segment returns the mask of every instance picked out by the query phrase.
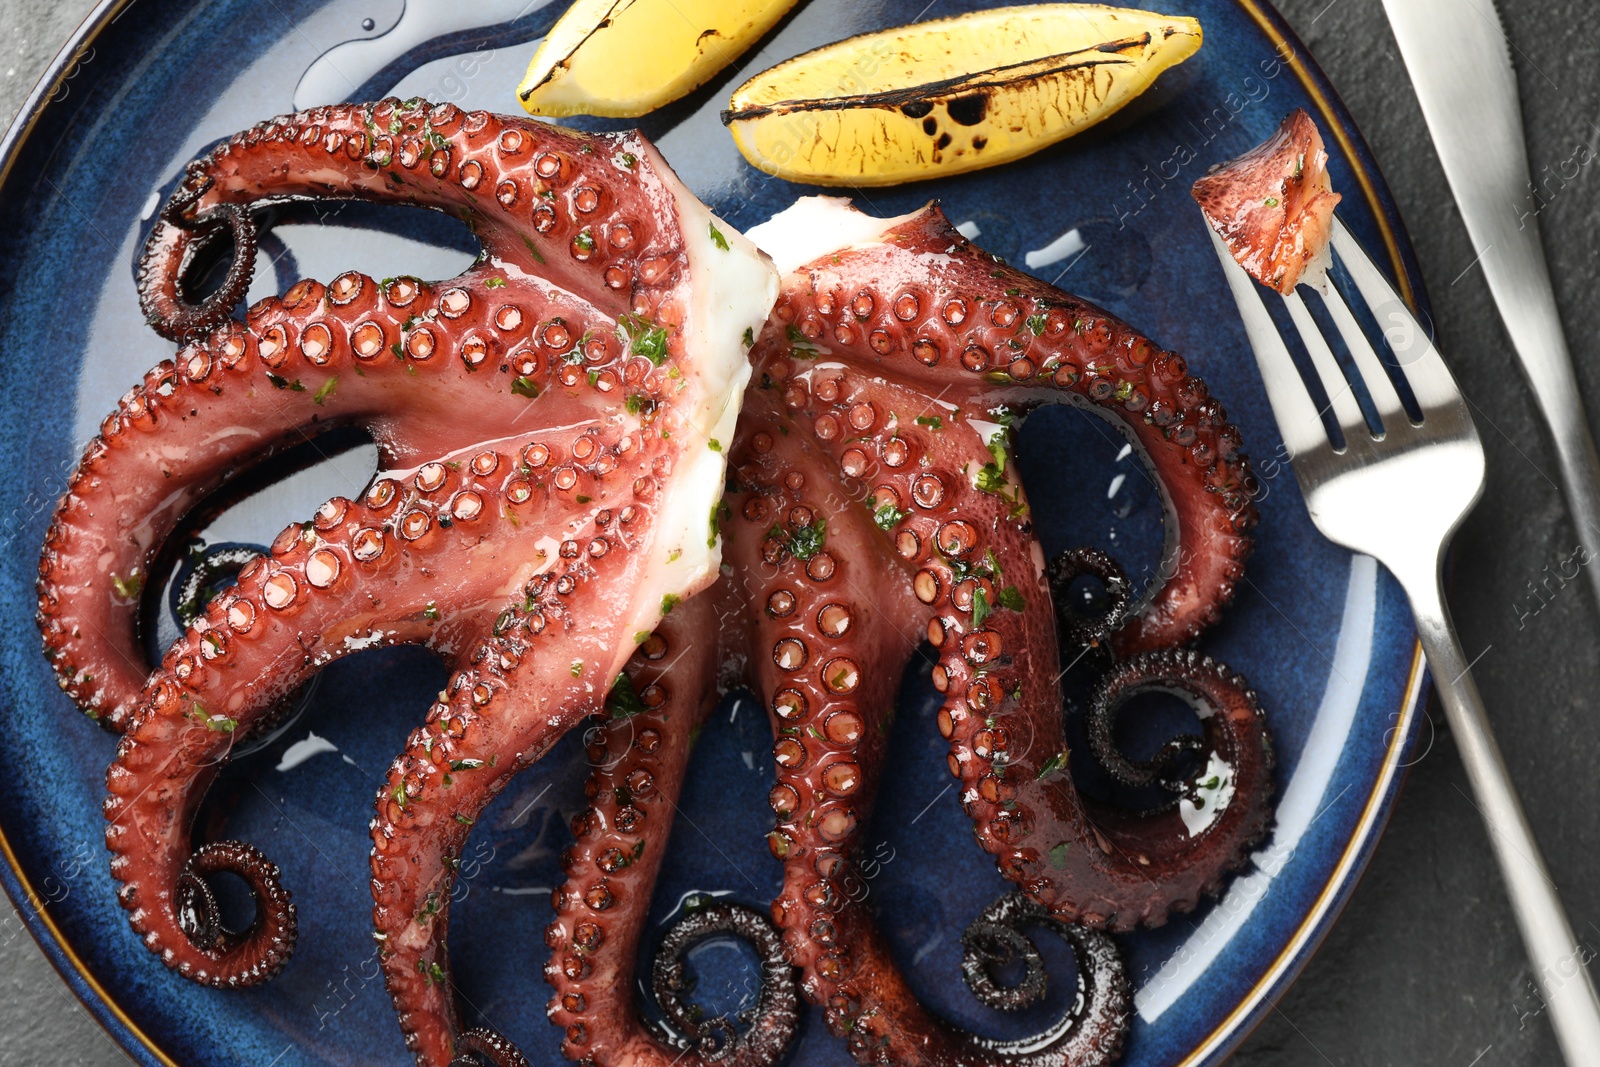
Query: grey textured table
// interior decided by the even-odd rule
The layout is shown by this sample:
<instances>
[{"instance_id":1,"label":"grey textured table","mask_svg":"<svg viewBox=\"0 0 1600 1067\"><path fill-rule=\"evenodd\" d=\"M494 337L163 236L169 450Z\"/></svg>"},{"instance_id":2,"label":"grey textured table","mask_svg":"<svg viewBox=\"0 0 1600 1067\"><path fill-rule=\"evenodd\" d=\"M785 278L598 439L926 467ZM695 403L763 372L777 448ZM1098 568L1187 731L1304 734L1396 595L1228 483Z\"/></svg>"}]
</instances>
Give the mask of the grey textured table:
<instances>
[{"instance_id":1,"label":"grey textured table","mask_svg":"<svg viewBox=\"0 0 1600 1067\"><path fill-rule=\"evenodd\" d=\"M1581 582L1561 582L1557 571L1578 543L1553 478L1555 466L1436 160L1377 0L1278 0L1280 6L1342 93L1378 158L1414 240L1436 313L1439 340L1474 408L1489 456L1489 493L1458 536L1452 605L1490 713L1588 957L1600 952L1600 779L1593 755L1599 751L1600 614ZM1297 983L1233 1061L1246 1067L1332 1064L1341 1067L1542 1067L1559 1062L1451 739L1434 713L1431 746L1414 767L1388 832L1344 916ZM1569 182L1552 181L1540 219L1550 249L1558 297L1591 410L1600 413L1600 306L1591 295L1600 271L1600 181L1592 164L1600 154L1600 35L1579 32L1592 22L1594 0L1503 0L1502 9L1517 55L1535 181L1575 157L1589 160ZM79 1007L4 904L0 906L0 1065L121 1065L129 1062ZM44 67L91 5L90 0L0 0L0 120L9 121ZM1474 19L1481 0L1461 0L1462 19Z\"/></svg>"}]
</instances>

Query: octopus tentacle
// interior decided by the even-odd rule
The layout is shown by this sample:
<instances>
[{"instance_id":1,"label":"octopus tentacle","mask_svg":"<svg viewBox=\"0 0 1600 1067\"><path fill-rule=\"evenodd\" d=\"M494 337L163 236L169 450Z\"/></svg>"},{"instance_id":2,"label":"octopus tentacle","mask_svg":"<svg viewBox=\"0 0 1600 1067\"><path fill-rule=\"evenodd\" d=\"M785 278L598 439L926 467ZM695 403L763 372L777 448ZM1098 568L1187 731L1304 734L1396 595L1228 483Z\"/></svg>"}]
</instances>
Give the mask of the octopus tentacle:
<instances>
[{"instance_id":1,"label":"octopus tentacle","mask_svg":"<svg viewBox=\"0 0 1600 1067\"><path fill-rule=\"evenodd\" d=\"M1231 815L1190 825L1173 811L1130 814L1086 802L1071 782L1063 730L1055 615L1043 560L1033 534L1026 497L1009 464L989 475L972 475L995 460L973 408L956 408L937 429L904 416L917 410L917 393L865 375L819 366L802 392L790 384L790 401L811 423L811 434L846 473L876 482L875 499L897 500L889 532L903 561L917 568L911 587L935 617L928 633L940 656L933 683L947 697L937 725L951 744L950 768L962 783L961 799L985 848L996 856L1001 872L1064 919L1120 930L1163 923L1173 910L1188 910L1229 871L1241 864L1270 819L1270 747L1263 719L1243 691L1227 696L1227 706L1253 709L1251 714L1217 717L1228 733L1219 757L1241 770L1235 791L1220 799ZM838 429L853 417L860 433L847 439ZM1199 699L1222 699L1223 679Z\"/></svg>"},{"instance_id":2,"label":"octopus tentacle","mask_svg":"<svg viewBox=\"0 0 1600 1067\"><path fill-rule=\"evenodd\" d=\"M843 225L859 236L853 244L807 263L802 251L779 265L791 270L760 347L777 387L803 407L802 361L844 359L859 369L882 373L939 401L901 413L939 422L951 405L993 424L997 408L1020 414L1042 403L1072 402L1103 414L1130 432L1169 500L1170 548L1166 579L1113 642L1121 655L1188 642L1213 621L1232 596L1251 546L1249 531L1258 519L1250 498L1253 483L1238 433L1203 381L1190 375L1182 357L1162 350L1102 310L1007 266L970 243L935 205L896 219L874 220L824 198L811 198L790 209L825 232Z\"/></svg>"},{"instance_id":3,"label":"octopus tentacle","mask_svg":"<svg viewBox=\"0 0 1600 1067\"><path fill-rule=\"evenodd\" d=\"M176 258L176 269L167 275L150 277L147 284L141 268L140 305L148 323L161 335L180 342L210 331L227 321L235 307L245 298L253 272L257 240L256 228L246 209L234 204L217 204L202 214L185 217L184 210L192 197L170 200L159 217L150 239L150 245L169 249ZM217 288L197 304L189 303L180 289L180 277L225 232L234 245L225 278Z\"/></svg>"},{"instance_id":4,"label":"octopus tentacle","mask_svg":"<svg viewBox=\"0 0 1600 1067\"><path fill-rule=\"evenodd\" d=\"M186 628L202 616L212 596L213 588L226 579L233 579L249 565L262 557L262 553L253 548L245 546L228 546L209 551L193 567L173 593L173 610L179 624Z\"/></svg>"},{"instance_id":5,"label":"octopus tentacle","mask_svg":"<svg viewBox=\"0 0 1600 1067\"><path fill-rule=\"evenodd\" d=\"M598 1065L687 1063L772 1064L786 1051L798 1024L798 992L777 936L764 918L743 908L716 905L681 917L657 951L651 986L674 1033L646 1023L635 1001L633 973L650 904L650 891L665 855L694 735L709 706L718 660L709 596L703 595L676 609L638 650L628 673L632 687L614 692L610 721L588 749L595 771L586 787L591 806L573 820L576 844L562 859L569 879L554 895L556 916L545 932L553 954L545 973L555 992L549 1004L550 1019L564 1030L563 1051L569 1058ZM684 950L717 931L749 940L762 958L762 983L750 1024L742 1034L729 1019L693 1019L681 999Z\"/></svg>"},{"instance_id":6,"label":"octopus tentacle","mask_svg":"<svg viewBox=\"0 0 1600 1067\"><path fill-rule=\"evenodd\" d=\"M1114 559L1098 549L1084 547L1063 551L1050 561L1047 574L1058 625L1064 642L1078 646L1098 646L1109 640L1127 620L1134 605L1134 591L1125 571ZM1070 591L1075 580L1086 574L1101 581L1106 602L1105 612L1097 616L1087 614L1071 602Z\"/></svg>"},{"instance_id":7,"label":"octopus tentacle","mask_svg":"<svg viewBox=\"0 0 1600 1067\"><path fill-rule=\"evenodd\" d=\"M209 930L213 912L191 880L207 871L189 856L189 836L200 802L235 741L273 713L279 700L327 662L371 645L413 642L448 648L473 641L490 629L504 605L505 574L473 565L488 543L514 550L519 528L531 558L535 527L514 528L508 518L520 507L537 519L540 507L514 503L504 485L434 463L420 470L407 487L389 478L377 481L360 504L336 498L320 509L314 522L287 527L269 556L245 566L235 587L218 596L165 656L107 774L107 840L123 903L146 944L182 973L203 984L244 984L268 977L287 957L286 947L263 956L261 943L189 935ZM236 863L226 868L270 890L258 894L259 927L287 923L275 877ZM452 601L441 608L435 574L453 574ZM224 850L219 860L243 854Z\"/></svg>"},{"instance_id":8,"label":"octopus tentacle","mask_svg":"<svg viewBox=\"0 0 1600 1067\"><path fill-rule=\"evenodd\" d=\"M1044 959L1022 928L1021 919L1048 917L1049 913L1019 893L1002 898L963 931L962 975L973 995L986 1005L999 1010L1018 1010L1040 1003L1046 994L1048 977ZM1002 968L1019 961L1023 967L1023 977L1012 983L1004 985L997 975ZM1070 927L1057 920L1058 928L1088 931L1082 927ZM1021 914L1010 914L1016 908Z\"/></svg>"},{"instance_id":9,"label":"octopus tentacle","mask_svg":"<svg viewBox=\"0 0 1600 1067\"><path fill-rule=\"evenodd\" d=\"M452 213L472 225L489 256L573 292L599 294L595 302L612 313L641 312L640 292L670 288L678 268L674 227L661 225L659 204L680 200L679 190L654 148L634 133L590 135L534 121L462 110L454 105L388 99L376 103L336 105L273 118L235 135L189 166L151 237L139 269L139 286L145 313L166 334L184 337L218 324L214 304L194 308L182 294L181 281L196 244L222 221L249 230L248 216L239 207L290 199L358 199L423 206Z\"/></svg>"},{"instance_id":10,"label":"octopus tentacle","mask_svg":"<svg viewBox=\"0 0 1600 1067\"><path fill-rule=\"evenodd\" d=\"M861 503L822 484L809 486L807 477L827 473L825 456L752 397L735 469L742 490L729 504L745 520L731 540L728 559L756 619L749 652L755 682L772 713L778 774L769 800L779 820L768 842L784 866L784 886L771 908L810 1000L823 1007L827 1024L861 1063L1099 1065L1119 1048L1128 991L1114 948L1084 971L1082 1010L1028 1049L967 1034L933 1015L915 998L868 910L855 867L887 753L888 730L901 673L916 648L927 611L907 594L907 583L884 583L883 576L900 570Z\"/></svg>"},{"instance_id":11,"label":"octopus tentacle","mask_svg":"<svg viewBox=\"0 0 1600 1067\"><path fill-rule=\"evenodd\" d=\"M461 1035L456 1043L457 1055L450 1063L450 1067L528 1067L528 1062L518 1049L496 1032L483 1028L476 1028Z\"/></svg>"},{"instance_id":12,"label":"octopus tentacle","mask_svg":"<svg viewBox=\"0 0 1600 1067\"><path fill-rule=\"evenodd\" d=\"M629 597L637 570L612 561L632 554L619 544L588 577L569 569L562 577L579 579L561 592L547 575L530 581L526 603L515 607L473 656L473 666L457 674L394 764L378 800L373 832L374 922L382 949L381 962L407 1045L424 1065L448 1064L458 1032L445 939L456 860L482 811L518 771L533 763L571 727L601 709L618 668L611 666L612 648L637 644L617 632L619 621L593 625L575 607L587 598ZM639 856L646 866L659 862L670 820L658 809L632 824L634 834L662 835ZM598 923L590 930L571 930L574 977L584 977L585 952L598 948L605 937ZM582 908L605 913L623 898L604 875L584 890ZM679 693L683 701L664 712L676 720L693 719L703 689L688 683ZM626 940L632 911L648 909L648 893L643 900L622 901L622 929L608 932ZM674 740L658 726L659 746L672 745L663 758L687 754L687 735ZM641 798L657 787L657 776L640 766L633 789ZM683 767L660 767L675 794ZM685 671L708 674L697 656L689 657ZM585 1020L570 1024L586 1039L590 1023ZM615 966L621 958L608 952L602 959ZM558 948L562 930L546 936ZM581 852L567 858L580 865ZM669 694L656 682L662 700Z\"/></svg>"},{"instance_id":13,"label":"octopus tentacle","mask_svg":"<svg viewBox=\"0 0 1600 1067\"><path fill-rule=\"evenodd\" d=\"M323 664L360 647L402 641L432 644L463 668L394 766L375 826L374 889L379 930L403 930L425 907L410 859L426 854L437 871L499 788L594 708L636 645L671 607L715 578L722 439L731 441L748 364L740 340L765 320L778 286L769 264L741 234L721 231L650 146L627 136L600 138L391 102L282 120L230 142L193 168L171 211L192 220L221 205L285 196L365 196L453 209L478 224L487 256L448 287L346 274L327 286L307 280L192 346L150 386L168 408L137 395L129 404L185 458L204 411L228 434L263 420L269 444L323 418L368 424L392 465L357 504L338 498L277 539L270 560L249 565L176 645L148 684L108 776L108 842L134 927L169 964L199 982L236 985L263 978L283 963L288 946L222 934L200 860L187 859L193 814L237 732L257 726L277 699ZM214 853L259 887L257 929L285 928L292 917L273 871L233 845ZM178 298L188 245L168 228L152 243L141 280ZM83 514L68 514L47 551L47 580L70 538L107 535ZM172 475L148 441L130 449L149 469L117 468L146 492ZM286 417L256 420L261 395L311 393ZM178 494L228 475L199 462L177 473ZM71 619L85 617L82 589L40 599ZM496 181L494 207L480 207L472 192L481 175ZM391 958L443 951L395 937ZM244 381L196 383L244 359ZM125 521L145 504L125 497L102 509ZM334 371L348 365L359 381L340 390ZM540 660L519 672L520 657L538 647ZM571 235L542 253L537 237ZM443 938L443 915L422 933ZM145 518L143 551L158 525ZM390 133L360 133L381 120Z\"/></svg>"},{"instance_id":14,"label":"octopus tentacle","mask_svg":"<svg viewBox=\"0 0 1600 1067\"><path fill-rule=\"evenodd\" d=\"M1189 650L1164 650L1145 654L1117 665L1098 685L1086 715L1091 748L1097 761L1125 786L1156 784L1174 795L1174 801L1155 812L1133 817L1123 810L1096 806L1095 819L1102 831L1130 850L1153 841L1152 853L1167 842L1187 836L1191 850L1202 847L1234 859L1229 868L1193 867L1196 873L1210 869L1211 879L1195 886L1196 875L1185 875L1194 899L1219 892L1228 869L1242 865L1250 849L1263 837L1271 821L1273 751L1256 695L1239 675L1209 658ZM1151 760L1140 763L1129 760L1117 747L1112 734L1124 702L1142 690L1175 694L1190 703L1200 717L1203 734L1170 740ZM1195 765L1186 775L1181 769L1185 758Z\"/></svg>"},{"instance_id":15,"label":"octopus tentacle","mask_svg":"<svg viewBox=\"0 0 1600 1067\"><path fill-rule=\"evenodd\" d=\"M128 395L87 448L45 542L39 584L39 622L62 685L79 705L116 731L123 728L149 672L134 630L138 593L160 544L198 501L239 470L325 425L352 422L372 430L390 466L405 466L519 430L533 396L545 394L557 420L575 389L597 407L652 407L666 399L650 382L656 365L683 352L678 332L692 332L699 347L721 329L742 330L743 305L713 328L709 308L726 307L730 279L748 284L764 270L739 236L725 264L709 263L709 213L684 191L655 149L634 135L588 136L543 124L394 101L318 109L265 122L229 140L190 166L146 247L139 287L154 320L193 342ZM179 283L201 220L223 216L248 229L248 204L285 198L366 198L438 208L469 220L484 247L485 258L453 282L433 286L405 277L379 281L349 272L324 285L309 279L252 307L244 324L190 311ZM696 270L713 281L699 300L689 290Z\"/></svg>"},{"instance_id":16,"label":"octopus tentacle","mask_svg":"<svg viewBox=\"0 0 1600 1067\"><path fill-rule=\"evenodd\" d=\"M197 849L185 865L173 895L179 924L191 943L209 955L233 955L256 961L250 970L229 984L248 985L269 977L287 960L298 935L295 909L281 883L281 872L256 849L238 842L216 842ZM227 929L207 876L227 872L242 878L259 904L250 928L239 934Z\"/></svg>"},{"instance_id":17,"label":"octopus tentacle","mask_svg":"<svg viewBox=\"0 0 1600 1067\"><path fill-rule=\"evenodd\" d=\"M701 1062L772 1063L783 1057L799 1023L799 999L794 974L779 934L763 915L739 905L715 904L692 910L675 923L660 943L652 970L651 989L670 1024L694 1042ZM728 935L742 938L756 950L760 967L760 985L757 1001L748 1011L751 1021L743 1033L727 1015L706 1021L682 997L690 986L684 959L687 950L706 937ZM687 1046L687 1042L679 1040L670 1044Z\"/></svg>"},{"instance_id":18,"label":"octopus tentacle","mask_svg":"<svg viewBox=\"0 0 1600 1067\"><path fill-rule=\"evenodd\" d=\"M1079 983L1105 989L1109 1013L1123 1014L1131 1004L1132 992L1114 940L1106 933L1062 921L1018 891L997 900L963 932L963 976L975 996L989 1006L1001 1010L1019 1010L1040 1003L1046 993L1047 974L1042 956L1024 928L1031 925L1047 929L1068 941L1078 962ZM1107 1028L1095 1052L1109 1062L1119 1057L1126 1028ZM1017 960L1025 966L1022 980L1003 986L995 971ZM1094 1001L1094 993L1082 997L1085 1002Z\"/></svg>"},{"instance_id":19,"label":"octopus tentacle","mask_svg":"<svg viewBox=\"0 0 1600 1067\"><path fill-rule=\"evenodd\" d=\"M113 731L122 729L150 672L136 631L140 592L160 551L176 526L213 491L241 472L333 425L361 425L377 437L385 467L403 469L497 436L486 425L514 432L541 398L560 390L580 387L603 403L625 388L633 395L660 395L647 379L650 361L630 355L616 335L616 324L575 296L528 287L493 286L499 275L477 268L452 283L435 287L405 277L381 283L352 271L325 285L308 279L253 306L246 324L230 323L152 370L122 401L86 449L46 538L38 583L40 625L64 690Z\"/></svg>"}]
</instances>

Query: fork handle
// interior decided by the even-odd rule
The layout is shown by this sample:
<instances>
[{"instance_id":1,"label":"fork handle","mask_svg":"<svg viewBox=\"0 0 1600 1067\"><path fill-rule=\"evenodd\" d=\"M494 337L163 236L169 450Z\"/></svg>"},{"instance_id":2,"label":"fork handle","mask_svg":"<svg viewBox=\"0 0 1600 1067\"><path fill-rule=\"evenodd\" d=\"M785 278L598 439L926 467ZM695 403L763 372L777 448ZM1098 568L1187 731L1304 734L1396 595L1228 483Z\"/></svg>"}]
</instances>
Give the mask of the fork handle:
<instances>
[{"instance_id":1,"label":"fork handle","mask_svg":"<svg viewBox=\"0 0 1600 1067\"><path fill-rule=\"evenodd\" d=\"M1568 1067L1600 1067L1600 1004L1586 968L1587 953L1575 938L1489 724L1467 660L1457 638L1435 569L1429 579L1408 590L1423 650L1476 797L1539 988L1540 995Z\"/></svg>"}]
</instances>

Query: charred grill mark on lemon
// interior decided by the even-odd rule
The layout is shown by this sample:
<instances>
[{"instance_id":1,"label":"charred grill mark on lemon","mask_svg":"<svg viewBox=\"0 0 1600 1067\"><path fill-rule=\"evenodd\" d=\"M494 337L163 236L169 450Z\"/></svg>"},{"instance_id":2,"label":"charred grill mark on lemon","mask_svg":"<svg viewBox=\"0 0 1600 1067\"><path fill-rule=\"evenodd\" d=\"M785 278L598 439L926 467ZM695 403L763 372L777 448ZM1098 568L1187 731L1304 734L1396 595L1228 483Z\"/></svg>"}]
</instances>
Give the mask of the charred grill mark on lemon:
<instances>
[{"instance_id":1,"label":"charred grill mark on lemon","mask_svg":"<svg viewBox=\"0 0 1600 1067\"><path fill-rule=\"evenodd\" d=\"M883 185L961 172L1017 159L1105 119L1149 87L1160 73L1195 53L1202 39L1196 20L1093 5L1053 4L978 12L850 38L781 63L739 87L722 117L743 154L755 167L781 178L818 184Z\"/></svg>"}]
</instances>

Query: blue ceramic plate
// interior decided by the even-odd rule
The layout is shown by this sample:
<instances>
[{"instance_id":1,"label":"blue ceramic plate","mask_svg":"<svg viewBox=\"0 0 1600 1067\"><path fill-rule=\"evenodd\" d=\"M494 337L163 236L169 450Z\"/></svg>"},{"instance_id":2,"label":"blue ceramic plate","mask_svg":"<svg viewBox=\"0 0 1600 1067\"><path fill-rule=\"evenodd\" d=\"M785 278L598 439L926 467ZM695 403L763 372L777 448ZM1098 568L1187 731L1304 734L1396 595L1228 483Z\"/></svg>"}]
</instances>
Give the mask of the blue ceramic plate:
<instances>
[{"instance_id":1,"label":"blue ceramic plate","mask_svg":"<svg viewBox=\"0 0 1600 1067\"><path fill-rule=\"evenodd\" d=\"M382 771L445 678L439 662L420 650L369 651L329 667L286 729L235 762L215 791L207 819L276 858L300 904L301 946L280 979L244 994L203 990L169 973L133 938L114 896L101 841L102 772L115 746L57 691L32 626L36 550L78 451L119 395L171 350L136 313L133 264L157 203L187 160L221 137L290 107L396 93L514 112L513 86L561 2L408 0L107 0L63 56L6 140L1 165L0 359L0 447L16 473L0 556L0 604L12 624L0 633L2 882L53 963L102 1023L139 1063L197 1066L406 1063L368 934L367 818ZM1257 0L1142 0L1202 19L1206 46L1123 114L1090 133L998 170L864 194L862 206L884 215L908 211L933 196L982 246L1102 304L1190 359L1242 428L1264 484L1259 545L1237 603L1203 646L1250 678L1267 706L1279 756L1277 831L1222 900L1160 930L1121 938L1138 994L1125 1063L1141 1066L1218 1063L1297 974L1332 922L1377 841L1413 737L1422 679L1401 591L1375 564L1324 542L1308 522L1230 299L1187 187L1206 167L1262 140L1291 107L1307 107L1327 134L1344 221L1411 295L1420 287L1392 202L1350 117L1280 17ZM909 672L870 851L872 902L918 992L945 1016L994 1035L1019 1036L1045 1017L1003 1018L978 1007L958 978L959 931L1007 887L973 842L945 770L925 663ZM558 1063L555 1031L545 1022L542 930L586 767L572 737L509 789L469 844L451 929L462 994L539 1063ZM694 890L766 907L780 881L765 845L770 739L765 715L749 697L731 697L702 736L653 910L664 923ZM1152 573L1160 555L1159 494L1105 423L1065 408L1030 421L1020 452L1048 551L1086 543L1112 550L1135 572ZM780 59L843 36L911 20L935 4L808 0L725 78L642 122L692 188L733 224L751 226L805 191L749 169L715 117L731 86ZM471 237L451 220L425 212L352 206L281 212L263 245L256 294L345 270L447 277L472 258ZM349 449L242 502L201 532L207 545L259 544L336 492L355 495L374 469L370 442ZM749 981L739 949L711 943L695 956L701 1003L715 1011L737 1005ZM792 1062L808 1067L849 1062L813 1012ZM941 16L975 5L968 0L935 0ZM163 600L160 642L174 632Z\"/></svg>"}]
</instances>

